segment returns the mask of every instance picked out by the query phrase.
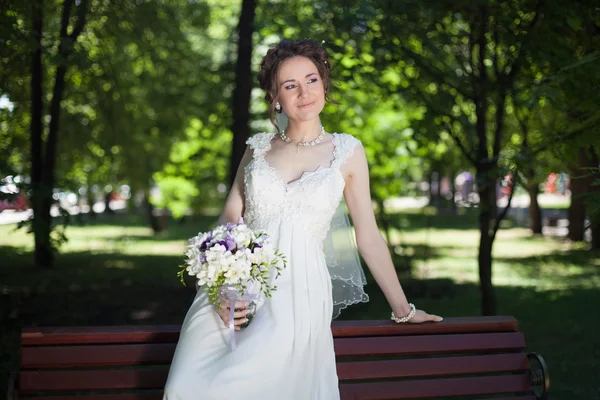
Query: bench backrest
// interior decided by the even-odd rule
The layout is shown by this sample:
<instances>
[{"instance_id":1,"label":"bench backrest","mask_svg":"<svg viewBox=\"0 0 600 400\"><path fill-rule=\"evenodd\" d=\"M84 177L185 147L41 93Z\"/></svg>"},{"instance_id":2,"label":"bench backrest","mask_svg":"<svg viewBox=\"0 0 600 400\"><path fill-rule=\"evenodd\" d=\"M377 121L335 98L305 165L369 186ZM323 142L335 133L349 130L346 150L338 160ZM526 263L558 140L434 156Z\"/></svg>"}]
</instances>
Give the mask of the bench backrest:
<instances>
[{"instance_id":1,"label":"bench backrest","mask_svg":"<svg viewBox=\"0 0 600 400\"><path fill-rule=\"evenodd\" d=\"M504 399L533 400L524 336L518 330L517 321L511 317L475 317L471 318L449 318L438 324L398 325L388 321L334 321L332 327L342 399L417 399L454 397L479 399L498 394L505 394ZM56 400L70 393L73 400L84 399L146 400L161 399L161 393L179 334L179 326L120 326L113 327L35 328L24 329L21 339L21 361L18 383L20 399Z\"/></svg>"}]
</instances>

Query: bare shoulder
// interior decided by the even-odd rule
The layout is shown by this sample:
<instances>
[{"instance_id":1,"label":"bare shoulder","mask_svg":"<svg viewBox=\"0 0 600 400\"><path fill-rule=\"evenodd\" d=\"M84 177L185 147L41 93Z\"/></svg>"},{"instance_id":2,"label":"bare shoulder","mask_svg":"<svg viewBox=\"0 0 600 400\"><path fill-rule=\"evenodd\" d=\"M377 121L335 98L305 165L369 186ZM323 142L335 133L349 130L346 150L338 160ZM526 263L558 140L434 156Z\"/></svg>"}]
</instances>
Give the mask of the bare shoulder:
<instances>
[{"instance_id":1,"label":"bare shoulder","mask_svg":"<svg viewBox=\"0 0 600 400\"><path fill-rule=\"evenodd\" d=\"M366 153L361 141L351 134L343 133L339 133L335 135L338 137L338 145L341 147L338 150L338 155L340 159L340 169L346 179L351 178L358 173L365 170L367 167Z\"/></svg>"}]
</instances>

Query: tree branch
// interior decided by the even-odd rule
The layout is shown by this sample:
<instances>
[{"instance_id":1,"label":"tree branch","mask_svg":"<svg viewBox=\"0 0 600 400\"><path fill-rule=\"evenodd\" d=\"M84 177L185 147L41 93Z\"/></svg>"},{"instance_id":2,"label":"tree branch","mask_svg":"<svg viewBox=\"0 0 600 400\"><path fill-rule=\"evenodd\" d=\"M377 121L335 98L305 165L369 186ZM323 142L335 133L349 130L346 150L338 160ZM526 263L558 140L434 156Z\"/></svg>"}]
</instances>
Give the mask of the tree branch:
<instances>
[{"instance_id":1,"label":"tree branch","mask_svg":"<svg viewBox=\"0 0 600 400\"><path fill-rule=\"evenodd\" d=\"M542 11L542 7L545 0L539 0L536 5L535 15L530 24L527 30L526 36L521 42L517 56L510 69L510 72L506 76L506 82L508 87L510 87L514 81L514 80L522 65L524 57L524 50L527 46L529 41L530 41L534 31L540 24L543 16Z\"/></svg>"},{"instance_id":2,"label":"tree branch","mask_svg":"<svg viewBox=\"0 0 600 400\"><path fill-rule=\"evenodd\" d=\"M61 25L60 36L62 41L62 38L67 37L68 25L69 27L69 21L71 13L71 9L73 4L73 0L64 0L63 12L62 14L61 21Z\"/></svg>"},{"instance_id":3,"label":"tree branch","mask_svg":"<svg viewBox=\"0 0 600 400\"><path fill-rule=\"evenodd\" d=\"M506 92L506 88L500 85L500 89L498 95L499 98L495 115L496 117L496 126L493 145L493 158L499 157L504 130L505 118Z\"/></svg>"},{"instance_id":4,"label":"tree branch","mask_svg":"<svg viewBox=\"0 0 600 400\"><path fill-rule=\"evenodd\" d=\"M429 65L427 61L423 59L423 57L405 46L402 46L402 51L407 53L414 60L418 67L426 72L430 75L437 81L440 83L445 84L454 89L464 97L468 99L473 100L474 98L473 94L467 92L460 86L450 82L444 75L444 74ZM447 66L448 70L451 69Z\"/></svg>"},{"instance_id":5,"label":"tree branch","mask_svg":"<svg viewBox=\"0 0 600 400\"><path fill-rule=\"evenodd\" d=\"M587 129L593 126L598 121L600 121L600 111L593 116L589 118L585 121L579 126L567 132L562 131L556 134L554 139L546 142L542 145L531 152L532 155L534 156L546 150L552 145L556 144L557 140L562 142L574 139L581 134Z\"/></svg>"},{"instance_id":6,"label":"tree branch","mask_svg":"<svg viewBox=\"0 0 600 400\"><path fill-rule=\"evenodd\" d=\"M465 156L475 167L477 165L476 161L472 156L468 150L466 148L458 136L454 133L450 124L446 123L444 123L444 125L449 134Z\"/></svg>"},{"instance_id":7,"label":"tree branch","mask_svg":"<svg viewBox=\"0 0 600 400\"><path fill-rule=\"evenodd\" d=\"M491 237L492 242L493 242L499 229L501 223L507 214L511 206L512 201L519 178L518 177L518 167L514 167L516 168L511 172L512 179L512 183L508 201L506 206L503 210L495 219L494 225Z\"/></svg>"},{"instance_id":8,"label":"tree branch","mask_svg":"<svg viewBox=\"0 0 600 400\"><path fill-rule=\"evenodd\" d=\"M499 52L498 50L499 42L498 23L497 18L494 18L494 24L492 32L492 37L494 42L493 59L493 63L494 67L495 77L497 81L501 80L501 70L499 64Z\"/></svg>"},{"instance_id":9,"label":"tree branch","mask_svg":"<svg viewBox=\"0 0 600 400\"><path fill-rule=\"evenodd\" d=\"M467 159L475 166L476 164L476 160L469 151L452 129L451 125L445 122L444 125L448 131L450 135ZM420 91L415 92L422 100L425 104L426 108L432 111L436 114L440 116L445 116L449 118L453 121L458 121L456 117L443 112L433 105L433 103L427 99L425 95Z\"/></svg>"},{"instance_id":10,"label":"tree branch","mask_svg":"<svg viewBox=\"0 0 600 400\"><path fill-rule=\"evenodd\" d=\"M486 40L485 36L487 29L487 19L488 15L486 6L482 5L478 8L480 12L479 17L480 21L477 39L478 49L479 53L478 58L478 70L477 101L475 102L476 108L475 112L477 117L476 126L478 142L477 151L477 159L489 159L487 135L487 75L485 63L485 58Z\"/></svg>"},{"instance_id":11,"label":"tree branch","mask_svg":"<svg viewBox=\"0 0 600 400\"><path fill-rule=\"evenodd\" d=\"M81 33L86 23L87 7L88 0L82 0L78 7L77 14L77 23L74 28L70 36L69 36L71 40L76 41L78 37Z\"/></svg>"}]
</instances>

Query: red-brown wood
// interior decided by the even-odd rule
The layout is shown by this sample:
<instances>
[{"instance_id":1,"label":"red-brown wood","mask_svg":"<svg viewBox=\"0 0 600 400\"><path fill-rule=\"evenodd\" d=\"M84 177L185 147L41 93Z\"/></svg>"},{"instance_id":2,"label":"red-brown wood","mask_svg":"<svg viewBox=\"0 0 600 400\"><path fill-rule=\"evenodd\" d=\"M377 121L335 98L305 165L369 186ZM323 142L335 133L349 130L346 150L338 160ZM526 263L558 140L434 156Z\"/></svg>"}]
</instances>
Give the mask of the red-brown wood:
<instances>
[{"instance_id":1,"label":"red-brown wood","mask_svg":"<svg viewBox=\"0 0 600 400\"><path fill-rule=\"evenodd\" d=\"M60 368L127 366L151 364L170 364L175 350L176 343L158 343L154 344L96 345L62 346L27 347L21 348L21 369Z\"/></svg>"},{"instance_id":2,"label":"red-brown wood","mask_svg":"<svg viewBox=\"0 0 600 400\"><path fill-rule=\"evenodd\" d=\"M163 389L169 369L165 367L159 370L152 369L116 370L42 371L22 371L19 378L19 392L24 393L62 391L79 391L112 390L155 389Z\"/></svg>"},{"instance_id":3,"label":"red-brown wood","mask_svg":"<svg viewBox=\"0 0 600 400\"><path fill-rule=\"evenodd\" d=\"M511 375L487 377L454 378L448 379L402 381L396 382L386 382L351 384L340 384L340 390L341 400L387 400L410 399L420 399L433 397L500 394L509 393L530 393L529 377L525 374Z\"/></svg>"},{"instance_id":4,"label":"red-brown wood","mask_svg":"<svg viewBox=\"0 0 600 400\"><path fill-rule=\"evenodd\" d=\"M523 371L527 370L529 366L526 354L522 353L512 354L435 358L396 360L387 360L337 363L337 369L339 380L344 382L360 380L369 380L399 378L430 377L438 377L452 375L461 375L495 373Z\"/></svg>"},{"instance_id":5,"label":"red-brown wood","mask_svg":"<svg viewBox=\"0 0 600 400\"><path fill-rule=\"evenodd\" d=\"M508 333L468 334L417 336L392 337L352 338L342 338L334 339L335 354L337 358L364 356L380 356L430 354L469 353L484 351L490 352L504 350L521 350L525 348L524 335L520 332Z\"/></svg>"},{"instance_id":6,"label":"red-brown wood","mask_svg":"<svg viewBox=\"0 0 600 400\"><path fill-rule=\"evenodd\" d=\"M489 397L478 399L476 400L536 400L536 397L532 395L533 396L521 396L503 397L499 398L497 397Z\"/></svg>"},{"instance_id":7,"label":"red-brown wood","mask_svg":"<svg viewBox=\"0 0 600 400\"><path fill-rule=\"evenodd\" d=\"M138 393L124 394L88 395L66 396L62 395L50 396L30 396L20 397L19 400L161 400L163 396L162 392L157 392L155 393Z\"/></svg>"},{"instance_id":8,"label":"red-brown wood","mask_svg":"<svg viewBox=\"0 0 600 400\"><path fill-rule=\"evenodd\" d=\"M412 324L398 324L388 320L363 320L341 321L333 321L332 326L332 330L334 337L370 336L387 336L392 335L397 336L427 334L477 333L496 332L514 332L518 331L518 322L514 317L504 316L487 316L483 317L465 317L445 318L442 322L436 323Z\"/></svg>"},{"instance_id":9,"label":"red-brown wood","mask_svg":"<svg viewBox=\"0 0 600 400\"><path fill-rule=\"evenodd\" d=\"M339 358L357 356L404 355L461 352L469 352L485 350L507 350L522 349L525 345L522 333L499 333L495 334L473 334L438 336L419 336L334 339L336 354ZM21 369L50 368L69 368L73 367L138 365L149 364L169 364L174 352L175 343L160 343L156 344L92 345L66 346L23 347L21 353Z\"/></svg>"},{"instance_id":10,"label":"red-brown wood","mask_svg":"<svg viewBox=\"0 0 600 400\"><path fill-rule=\"evenodd\" d=\"M71 396L65 399L69 400L162 400L162 393L136 393L134 394L120 394L98 395L91 395ZM40 397L36 396L32 397L28 396L20 397L20 400L64 400L66 396L59 395L57 396L44 396ZM493 398L477 399L478 400L536 400L535 396L519 396L517 397L504 397L500 398L494 397Z\"/></svg>"},{"instance_id":11,"label":"red-brown wood","mask_svg":"<svg viewBox=\"0 0 600 400\"><path fill-rule=\"evenodd\" d=\"M48 327L24 328L20 339L23 346L38 345L83 344L104 343L154 343L177 342L179 335L180 326L176 325L158 326L138 326L111 326L89 327ZM432 324L396 324L388 320L375 321L371 320L359 321L333 321L332 326L333 337L371 336L431 334L494 332L513 332L518 330L518 321L512 317L496 316L474 317L447 318L440 323Z\"/></svg>"},{"instance_id":12,"label":"red-brown wood","mask_svg":"<svg viewBox=\"0 0 600 400\"><path fill-rule=\"evenodd\" d=\"M443 396L483 396L482 400L534 400L526 370L529 364L524 353L525 339L513 317L474 317L470 318L448 318L438 324L395 324L390 321L334 321L332 327L342 399L386 400L397 399L422 399ZM72 400L159 400L181 327L174 326L128 326L45 328L31 328L23 330L19 382L20 399L55 400L67 398L62 393L79 392L78 396L68 396ZM410 357L394 360L342 361L345 358L381 357L384 356ZM137 369L55 370L62 368L118 367L144 365ZM105 391L147 390L141 393L121 394L80 394L95 391L101 393ZM41 392L56 393L42 397L27 397ZM364 382L372 380L398 379L402 380L383 382ZM485 397L493 394L506 394L505 398ZM51 371L36 370L50 367ZM413 358L422 355L426 358Z\"/></svg>"},{"instance_id":13,"label":"red-brown wood","mask_svg":"<svg viewBox=\"0 0 600 400\"><path fill-rule=\"evenodd\" d=\"M107 343L172 343L178 340L180 329L180 325L167 325L163 326L117 326L61 327L24 328L21 335L21 346L40 345L84 344Z\"/></svg>"}]
</instances>

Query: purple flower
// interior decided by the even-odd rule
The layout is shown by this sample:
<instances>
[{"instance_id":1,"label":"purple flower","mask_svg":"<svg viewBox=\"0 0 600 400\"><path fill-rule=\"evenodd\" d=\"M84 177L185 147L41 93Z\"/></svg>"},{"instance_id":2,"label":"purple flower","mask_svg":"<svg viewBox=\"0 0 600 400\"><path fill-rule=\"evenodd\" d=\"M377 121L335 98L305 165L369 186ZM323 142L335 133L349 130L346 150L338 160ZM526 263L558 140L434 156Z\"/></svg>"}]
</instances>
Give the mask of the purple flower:
<instances>
[{"instance_id":1,"label":"purple flower","mask_svg":"<svg viewBox=\"0 0 600 400\"><path fill-rule=\"evenodd\" d=\"M212 240L213 234L213 233L211 230L208 234L206 239L201 243L200 248L202 250L206 250L208 247L208 243Z\"/></svg>"},{"instance_id":2,"label":"purple flower","mask_svg":"<svg viewBox=\"0 0 600 400\"><path fill-rule=\"evenodd\" d=\"M208 244L210 240L208 237L207 239L206 239L202 242L200 246L200 250L207 250L208 246Z\"/></svg>"},{"instance_id":3,"label":"purple flower","mask_svg":"<svg viewBox=\"0 0 600 400\"><path fill-rule=\"evenodd\" d=\"M226 224L226 228L230 233L233 230L236 225L236 224L229 222Z\"/></svg>"},{"instance_id":4,"label":"purple flower","mask_svg":"<svg viewBox=\"0 0 600 400\"><path fill-rule=\"evenodd\" d=\"M243 224L244 222L243 217L240 216L238 220L238 224Z\"/></svg>"},{"instance_id":5,"label":"purple flower","mask_svg":"<svg viewBox=\"0 0 600 400\"><path fill-rule=\"evenodd\" d=\"M230 236L227 236L225 240L225 248L226 246L227 250L232 251L236 248L236 243L234 239Z\"/></svg>"},{"instance_id":6,"label":"purple flower","mask_svg":"<svg viewBox=\"0 0 600 400\"><path fill-rule=\"evenodd\" d=\"M201 262L206 262L206 259L203 253L199 253L197 256L198 261Z\"/></svg>"}]
</instances>

